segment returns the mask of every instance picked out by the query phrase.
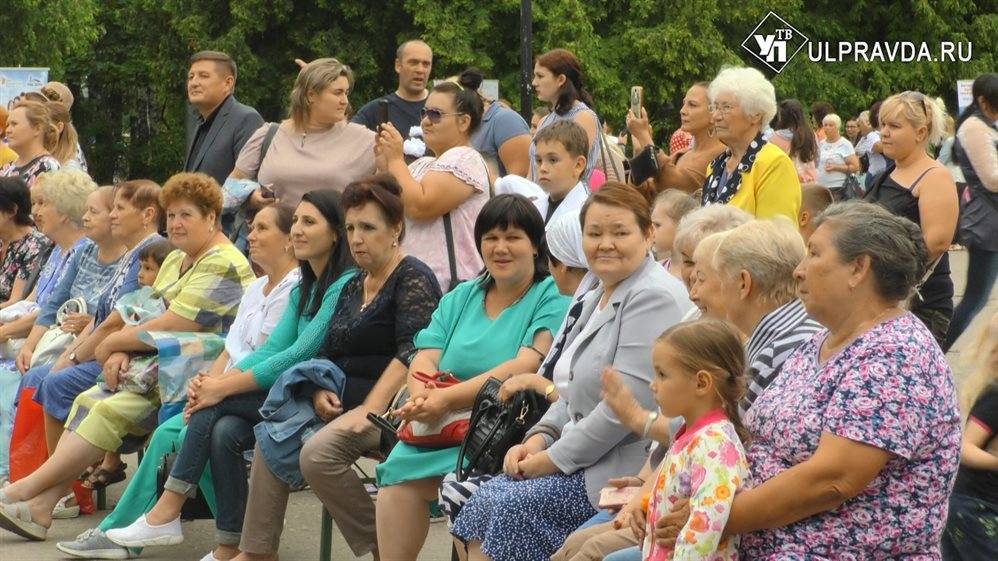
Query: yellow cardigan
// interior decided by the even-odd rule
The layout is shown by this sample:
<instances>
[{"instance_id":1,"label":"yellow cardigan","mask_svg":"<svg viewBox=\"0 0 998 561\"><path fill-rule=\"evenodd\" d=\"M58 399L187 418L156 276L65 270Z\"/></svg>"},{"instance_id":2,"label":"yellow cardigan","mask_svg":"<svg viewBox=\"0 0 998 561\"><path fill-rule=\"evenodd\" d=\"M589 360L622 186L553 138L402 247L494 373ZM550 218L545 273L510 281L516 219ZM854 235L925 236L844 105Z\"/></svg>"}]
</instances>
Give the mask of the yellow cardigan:
<instances>
[{"instance_id":1,"label":"yellow cardigan","mask_svg":"<svg viewBox=\"0 0 998 561\"><path fill-rule=\"evenodd\" d=\"M728 203L742 209L760 219L768 218L777 215L783 215L797 225L802 196L802 190L794 164L787 154L777 146L767 142L759 151L752 167L742 175L739 189ZM711 174L709 163L706 171L708 184Z\"/></svg>"}]
</instances>

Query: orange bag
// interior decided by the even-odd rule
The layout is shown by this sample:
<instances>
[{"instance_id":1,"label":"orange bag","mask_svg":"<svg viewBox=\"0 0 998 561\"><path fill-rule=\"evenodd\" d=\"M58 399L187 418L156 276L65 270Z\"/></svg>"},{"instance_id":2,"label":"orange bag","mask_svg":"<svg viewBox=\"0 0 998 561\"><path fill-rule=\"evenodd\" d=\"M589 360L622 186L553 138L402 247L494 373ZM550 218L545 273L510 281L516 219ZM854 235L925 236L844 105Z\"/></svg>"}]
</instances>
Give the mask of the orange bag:
<instances>
[{"instance_id":1,"label":"orange bag","mask_svg":"<svg viewBox=\"0 0 998 561\"><path fill-rule=\"evenodd\" d=\"M10 477L12 482L24 478L32 473L45 462L48 457L43 408L32 399L37 388L23 388L21 392L15 416L10 447Z\"/></svg>"}]
</instances>

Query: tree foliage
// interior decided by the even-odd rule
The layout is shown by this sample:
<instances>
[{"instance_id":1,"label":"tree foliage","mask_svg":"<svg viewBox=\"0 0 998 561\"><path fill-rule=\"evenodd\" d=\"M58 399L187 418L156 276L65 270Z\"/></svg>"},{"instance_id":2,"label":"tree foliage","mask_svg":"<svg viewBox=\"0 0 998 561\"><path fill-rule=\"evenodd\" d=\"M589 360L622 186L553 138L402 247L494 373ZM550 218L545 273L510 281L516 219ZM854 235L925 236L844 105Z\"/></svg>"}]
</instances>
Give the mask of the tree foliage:
<instances>
[{"instance_id":1,"label":"tree foliage","mask_svg":"<svg viewBox=\"0 0 998 561\"><path fill-rule=\"evenodd\" d=\"M185 125L191 113L184 100L187 59L196 50L217 49L231 53L239 64L238 97L272 121L285 115L288 95L297 71L292 59L335 55L353 68L357 80L351 99L355 107L395 87L393 61L396 46L405 39L421 37L435 49L434 77L445 77L473 65L500 81L502 95L519 106L519 0L219 0L6 0L4 11L6 25L0 41L3 65L50 66L52 79L64 79L78 95L73 114L97 179L104 182L126 177L149 177L161 181L183 166ZM761 69L772 79L780 98L795 97L807 104L821 99L832 102L843 117L855 114L892 92L913 89L944 98L955 111L955 82L996 68L994 47L998 42L998 18L993 0L858 0L847 5L838 0L698 0L548 0L533 2L533 54L565 46L581 57L599 113L616 128L622 127L630 85L644 85L648 111L662 140L676 127L682 98L690 83L711 78L724 65L748 64ZM933 47L940 41L973 42L971 62L811 62L804 51L776 76L739 46L769 10L779 14L814 41L925 41Z\"/></svg>"}]
</instances>

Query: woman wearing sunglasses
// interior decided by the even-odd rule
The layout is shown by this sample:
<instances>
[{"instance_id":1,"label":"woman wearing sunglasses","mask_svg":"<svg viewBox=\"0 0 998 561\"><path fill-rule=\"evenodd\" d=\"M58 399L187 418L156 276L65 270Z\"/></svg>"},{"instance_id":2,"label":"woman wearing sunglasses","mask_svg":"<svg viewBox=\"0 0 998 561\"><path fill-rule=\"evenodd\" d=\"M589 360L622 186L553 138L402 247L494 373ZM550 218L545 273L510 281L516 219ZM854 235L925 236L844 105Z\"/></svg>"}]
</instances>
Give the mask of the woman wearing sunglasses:
<instances>
[{"instance_id":1,"label":"woman wearing sunglasses","mask_svg":"<svg viewBox=\"0 0 998 561\"><path fill-rule=\"evenodd\" d=\"M483 266L474 238L474 225L480 211L488 199L491 186L485 160L471 145L471 137L481 123L483 112L482 101L477 92L451 82L444 82L433 88L421 113L421 126L426 147L437 157L426 156L406 166L403 153L403 137L390 123L385 123L378 135L374 151L378 169L392 174L401 183L406 219L406 235L402 250L430 266L443 290L447 291L461 281L476 276Z\"/></svg>"}]
</instances>

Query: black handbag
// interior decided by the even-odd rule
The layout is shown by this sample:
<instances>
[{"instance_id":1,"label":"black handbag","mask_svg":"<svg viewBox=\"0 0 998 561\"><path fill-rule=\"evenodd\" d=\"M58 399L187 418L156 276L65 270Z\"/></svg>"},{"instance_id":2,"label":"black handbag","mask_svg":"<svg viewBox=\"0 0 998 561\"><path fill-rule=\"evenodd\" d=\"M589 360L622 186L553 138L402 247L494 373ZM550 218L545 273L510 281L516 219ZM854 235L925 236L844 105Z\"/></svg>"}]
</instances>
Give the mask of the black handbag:
<instances>
[{"instance_id":1,"label":"black handbag","mask_svg":"<svg viewBox=\"0 0 998 561\"><path fill-rule=\"evenodd\" d=\"M630 160L629 159L630 181L636 186L640 185L645 181L657 177L659 172L658 151L654 145L648 145Z\"/></svg>"},{"instance_id":2,"label":"black handbag","mask_svg":"<svg viewBox=\"0 0 998 561\"><path fill-rule=\"evenodd\" d=\"M366 417L373 424L380 429L379 454L386 459L399 440L397 433L403 419L394 417L391 413L406 403L409 398L409 392L407 387L403 386L396 394L384 414L379 415L369 412Z\"/></svg>"},{"instance_id":3,"label":"black handbag","mask_svg":"<svg viewBox=\"0 0 998 561\"><path fill-rule=\"evenodd\" d=\"M215 519L214 515L204 497L204 494L199 492L196 496L185 501L181 511L180 518L185 521L207 519ZM164 455L157 470L156 476L157 492L157 498L163 494L165 485L177 457L178 453L174 452Z\"/></svg>"},{"instance_id":4,"label":"black handbag","mask_svg":"<svg viewBox=\"0 0 998 561\"><path fill-rule=\"evenodd\" d=\"M549 403L543 395L533 391L519 391L506 403L499 400L499 390L502 384L498 379L490 377L478 393L472 411L469 429L459 453L456 469L457 480L462 481L473 475L492 475L501 472L506 453L515 445L521 443L528 430L539 421L549 407Z\"/></svg>"},{"instance_id":5,"label":"black handbag","mask_svg":"<svg viewBox=\"0 0 998 561\"><path fill-rule=\"evenodd\" d=\"M865 194L855 174L849 173L844 180L841 192L844 200L862 199Z\"/></svg>"}]
</instances>

